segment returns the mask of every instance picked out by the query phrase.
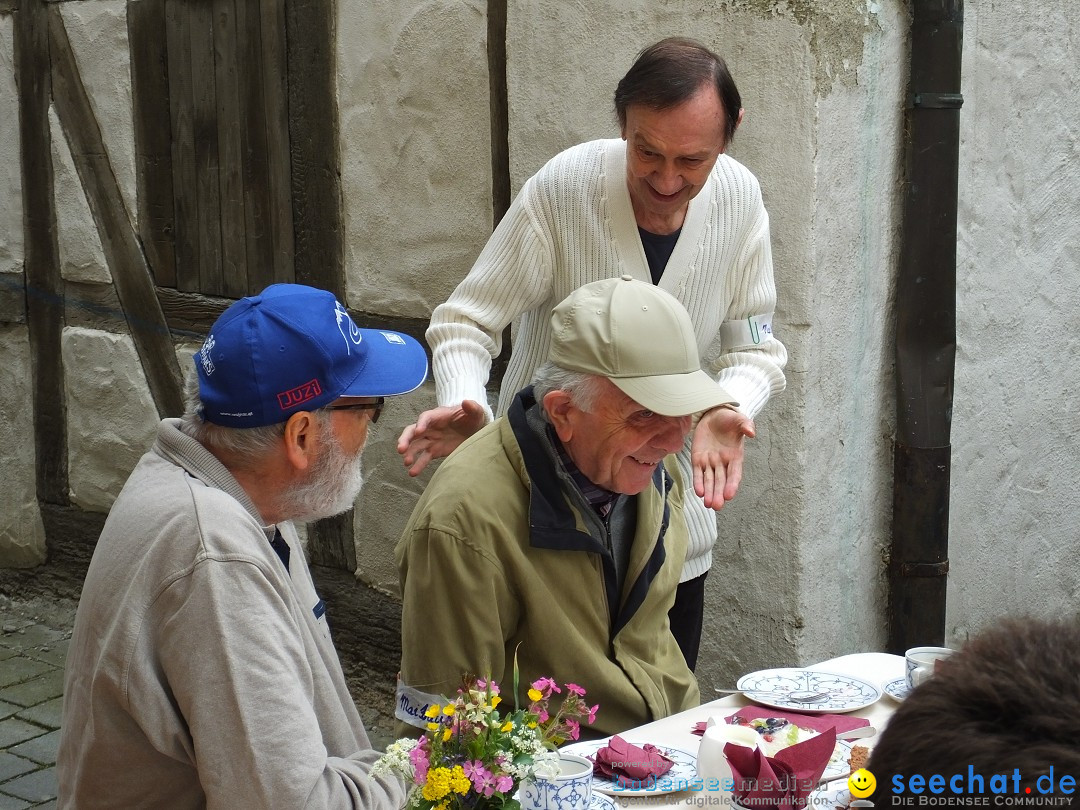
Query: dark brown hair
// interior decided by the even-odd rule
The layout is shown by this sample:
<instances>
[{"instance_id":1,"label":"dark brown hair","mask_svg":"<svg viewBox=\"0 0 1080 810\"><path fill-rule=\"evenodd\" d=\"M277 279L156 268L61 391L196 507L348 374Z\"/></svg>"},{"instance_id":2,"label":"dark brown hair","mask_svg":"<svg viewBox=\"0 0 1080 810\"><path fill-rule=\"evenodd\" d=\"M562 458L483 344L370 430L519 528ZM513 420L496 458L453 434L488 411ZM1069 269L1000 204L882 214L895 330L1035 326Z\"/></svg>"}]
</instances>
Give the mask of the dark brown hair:
<instances>
[{"instance_id":1,"label":"dark brown hair","mask_svg":"<svg viewBox=\"0 0 1080 810\"><path fill-rule=\"evenodd\" d=\"M1024 618L1004 620L976 636L954 655L940 663L933 677L914 690L892 717L873 749L868 767L878 781L874 801L881 808L881 797L923 792L925 787L909 792L911 776L922 776L924 786L931 775L940 774L945 778L945 796L951 795L949 778L958 773L965 791L989 793L991 776L1006 773L1008 792L1014 793L1014 768L1020 771L1019 793L1026 798L1025 787L1038 797L1047 786L1056 795L1061 776L1080 776L1080 620L1051 621ZM969 788L969 768L983 780Z\"/></svg>"},{"instance_id":2,"label":"dark brown hair","mask_svg":"<svg viewBox=\"0 0 1080 810\"><path fill-rule=\"evenodd\" d=\"M722 58L695 40L682 37L670 37L647 47L639 53L633 65L617 85L614 97L615 109L621 129L626 126L626 109L632 104L640 104L655 110L668 109L688 100L707 82L715 86L725 113L725 145L733 139L741 108L741 97L727 66Z\"/></svg>"}]
</instances>

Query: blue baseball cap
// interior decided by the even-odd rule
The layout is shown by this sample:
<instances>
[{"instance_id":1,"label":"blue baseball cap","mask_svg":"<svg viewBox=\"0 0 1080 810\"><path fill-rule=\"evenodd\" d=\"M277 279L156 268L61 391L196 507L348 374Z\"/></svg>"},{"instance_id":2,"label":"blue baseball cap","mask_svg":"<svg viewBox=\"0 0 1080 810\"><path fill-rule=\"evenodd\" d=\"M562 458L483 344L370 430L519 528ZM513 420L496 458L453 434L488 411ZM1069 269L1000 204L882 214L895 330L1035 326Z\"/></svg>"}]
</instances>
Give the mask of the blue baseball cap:
<instances>
[{"instance_id":1,"label":"blue baseball cap","mask_svg":"<svg viewBox=\"0 0 1080 810\"><path fill-rule=\"evenodd\" d=\"M427 375L428 365L425 350L415 339L395 331L358 328L332 293L303 285L274 283L259 294L235 301L216 321L199 352L194 355L205 421L238 429L284 423L294 412L318 410L341 397L371 397L401 395L420 387Z\"/></svg>"}]
</instances>

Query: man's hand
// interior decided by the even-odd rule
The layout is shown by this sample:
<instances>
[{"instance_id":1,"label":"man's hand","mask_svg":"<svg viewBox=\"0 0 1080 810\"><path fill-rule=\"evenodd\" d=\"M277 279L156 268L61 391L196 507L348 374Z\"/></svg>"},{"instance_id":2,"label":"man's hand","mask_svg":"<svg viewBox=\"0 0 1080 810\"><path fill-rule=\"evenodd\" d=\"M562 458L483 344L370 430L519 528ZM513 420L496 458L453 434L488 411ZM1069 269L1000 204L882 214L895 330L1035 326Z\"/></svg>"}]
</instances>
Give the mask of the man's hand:
<instances>
[{"instance_id":1,"label":"man's hand","mask_svg":"<svg viewBox=\"0 0 1080 810\"><path fill-rule=\"evenodd\" d=\"M406 427L397 441L397 451L401 454L409 475L415 477L423 471L431 460L446 457L467 438L483 427L486 422L486 415L481 405L473 400L464 400L459 407L440 406L422 413L415 424Z\"/></svg>"},{"instance_id":2,"label":"man's hand","mask_svg":"<svg viewBox=\"0 0 1080 810\"><path fill-rule=\"evenodd\" d=\"M741 480L745 437L753 438L755 434L753 420L733 408L718 407L706 412L700 419L694 432L691 447L691 459L695 493L702 497L706 507L718 510L728 501L735 497Z\"/></svg>"}]
</instances>

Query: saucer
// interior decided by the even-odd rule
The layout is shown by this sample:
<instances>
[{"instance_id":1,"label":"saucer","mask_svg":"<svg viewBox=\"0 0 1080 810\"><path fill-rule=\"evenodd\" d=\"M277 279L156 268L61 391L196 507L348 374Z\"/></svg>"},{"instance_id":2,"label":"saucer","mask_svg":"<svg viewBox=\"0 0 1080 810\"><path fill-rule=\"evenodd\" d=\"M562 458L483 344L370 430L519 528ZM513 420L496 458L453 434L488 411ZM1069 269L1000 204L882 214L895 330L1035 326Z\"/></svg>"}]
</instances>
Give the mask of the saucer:
<instances>
[{"instance_id":1,"label":"saucer","mask_svg":"<svg viewBox=\"0 0 1080 810\"><path fill-rule=\"evenodd\" d=\"M667 746L658 746L661 753L673 762L671 769L662 776L648 780L648 784L635 788L623 787L606 777L593 774L593 797L599 793L614 797L628 796L633 797L665 794L689 789L697 778L695 754ZM579 742L564 746L559 750L593 759L597 751L610 742L610 737L600 740ZM643 744L635 742L635 746Z\"/></svg>"},{"instance_id":2,"label":"saucer","mask_svg":"<svg viewBox=\"0 0 1080 810\"><path fill-rule=\"evenodd\" d=\"M884 692L897 701L902 701L911 693L904 676L890 681L883 685Z\"/></svg>"}]
</instances>

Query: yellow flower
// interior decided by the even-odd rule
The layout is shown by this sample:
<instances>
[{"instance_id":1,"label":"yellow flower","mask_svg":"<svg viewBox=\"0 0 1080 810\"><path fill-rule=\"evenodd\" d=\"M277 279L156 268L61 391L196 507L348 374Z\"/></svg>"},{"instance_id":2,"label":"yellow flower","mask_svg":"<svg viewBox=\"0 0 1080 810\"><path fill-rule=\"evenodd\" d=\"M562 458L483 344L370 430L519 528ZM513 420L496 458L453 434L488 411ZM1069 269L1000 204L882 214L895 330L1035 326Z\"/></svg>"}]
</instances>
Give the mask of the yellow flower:
<instances>
[{"instance_id":1,"label":"yellow flower","mask_svg":"<svg viewBox=\"0 0 1080 810\"><path fill-rule=\"evenodd\" d=\"M429 770L425 784L422 789L422 795L424 799L433 802L443 798L450 791L451 781L451 770L445 767L437 767Z\"/></svg>"},{"instance_id":2,"label":"yellow flower","mask_svg":"<svg viewBox=\"0 0 1080 810\"><path fill-rule=\"evenodd\" d=\"M492 709L496 708L503 699L497 695L492 697L491 704Z\"/></svg>"},{"instance_id":3,"label":"yellow flower","mask_svg":"<svg viewBox=\"0 0 1080 810\"><path fill-rule=\"evenodd\" d=\"M537 724L538 725L536 721L530 721L527 725L529 726L528 727L533 729L537 728Z\"/></svg>"},{"instance_id":4,"label":"yellow flower","mask_svg":"<svg viewBox=\"0 0 1080 810\"><path fill-rule=\"evenodd\" d=\"M512 731L514 727L514 723L508 720L501 728L501 732L508 732Z\"/></svg>"},{"instance_id":5,"label":"yellow flower","mask_svg":"<svg viewBox=\"0 0 1080 810\"><path fill-rule=\"evenodd\" d=\"M440 727L440 723L427 723L427 728L432 731L436 730Z\"/></svg>"},{"instance_id":6,"label":"yellow flower","mask_svg":"<svg viewBox=\"0 0 1080 810\"><path fill-rule=\"evenodd\" d=\"M452 730L448 727L443 730L443 742L447 742L451 738L452 734Z\"/></svg>"},{"instance_id":7,"label":"yellow flower","mask_svg":"<svg viewBox=\"0 0 1080 810\"><path fill-rule=\"evenodd\" d=\"M531 701L536 702L542 699L543 695L540 691L534 688L530 688L527 693Z\"/></svg>"},{"instance_id":8,"label":"yellow flower","mask_svg":"<svg viewBox=\"0 0 1080 810\"><path fill-rule=\"evenodd\" d=\"M470 789L472 785L471 781L465 774L461 765L455 765L451 772L450 779L450 786L455 792L461 795L465 795Z\"/></svg>"},{"instance_id":9,"label":"yellow flower","mask_svg":"<svg viewBox=\"0 0 1080 810\"><path fill-rule=\"evenodd\" d=\"M448 704L442 709L443 713L447 716L453 716L455 712L455 708L453 704Z\"/></svg>"},{"instance_id":10,"label":"yellow flower","mask_svg":"<svg viewBox=\"0 0 1080 810\"><path fill-rule=\"evenodd\" d=\"M427 708L425 712L425 716L429 718L433 718L438 716L441 710L440 706L436 704L432 704Z\"/></svg>"}]
</instances>

